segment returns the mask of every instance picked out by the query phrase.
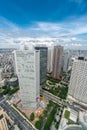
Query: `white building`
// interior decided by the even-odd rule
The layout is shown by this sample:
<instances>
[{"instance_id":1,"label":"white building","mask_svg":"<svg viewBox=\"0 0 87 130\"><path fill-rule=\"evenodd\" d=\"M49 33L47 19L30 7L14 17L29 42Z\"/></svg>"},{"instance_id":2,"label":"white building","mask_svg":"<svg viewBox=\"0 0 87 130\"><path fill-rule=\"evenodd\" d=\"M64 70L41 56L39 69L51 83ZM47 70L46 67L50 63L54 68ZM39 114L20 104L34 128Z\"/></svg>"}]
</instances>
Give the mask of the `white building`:
<instances>
[{"instance_id":1,"label":"white building","mask_svg":"<svg viewBox=\"0 0 87 130\"><path fill-rule=\"evenodd\" d=\"M1 75L2 71L2 68L0 68L0 81L2 81L2 73Z\"/></svg>"},{"instance_id":2,"label":"white building","mask_svg":"<svg viewBox=\"0 0 87 130\"><path fill-rule=\"evenodd\" d=\"M47 69L49 73L51 73L53 68L53 49L54 51L53 47L49 47L48 50L48 58Z\"/></svg>"},{"instance_id":3,"label":"white building","mask_svg":"<svg viewBox=\"0 0 87 130\"><path fill-rule=\"evenodd\" d=\"M65 52L64 50L63 57L63 70L65 73L68 69L70 61L70 52L71 51L67 50Z\"/></svg>"},{"instance_id":4,"label":"white building","mask_svg":"<svg viewBox=\"0 0 87 130\"><path fill-rule=\"evenodd\" d=\"M80 102L85 103L86 105L87 101L87 60L86 62L83 58L79 58L79 59L74 61L73 65L72 70L70 81L68 94L68 98L72 98L71 99L73 98Z\"/></svg>"},{"instance_id":5,"label":"white building","mask_svg":"<svg viewBox=\"0 0 87 130\"><path fill-rule=\"evenodd\" d=\"M32 49L30 50L25 50L15 51L14 53L16 68L17 70L16 71L18 76L20 89L21 96L22 106L25 109L35 109L37 107L38 103L38 99L40 95L40 88L39 90L40 84L40 60L39 62L40 58L40 54L39 50Z\"/></svg>"},{"instance_id":6,"label":"white building","mask_svg":"<svg viewBox=\"0 0 87 130\"><path fill-rule=\"evenodd\" d=\"M83 130L87 130L87 112L83 111L80 111L79 114L79 121L83 128Z\"/></svg>"}]
</instances>

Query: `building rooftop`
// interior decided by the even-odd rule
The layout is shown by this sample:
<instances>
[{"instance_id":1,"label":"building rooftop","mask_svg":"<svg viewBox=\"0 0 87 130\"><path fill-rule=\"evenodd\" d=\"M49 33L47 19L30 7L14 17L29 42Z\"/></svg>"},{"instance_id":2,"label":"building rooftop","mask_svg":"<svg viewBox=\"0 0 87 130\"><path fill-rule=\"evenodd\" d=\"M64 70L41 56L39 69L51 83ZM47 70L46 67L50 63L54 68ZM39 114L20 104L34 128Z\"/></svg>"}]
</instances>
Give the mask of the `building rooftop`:
<instances>
[{"instance_id":1,"label":"building rooftop","mask_svg":"<svg viewBox=\"0 0 87 130\"><path fill-rule=\"evenodd\" d=\"M17 79L17 77L13 77L15 78L11 78L10 81L13 82L11 81L16 81Z\"/></svg>"}]
</instances>

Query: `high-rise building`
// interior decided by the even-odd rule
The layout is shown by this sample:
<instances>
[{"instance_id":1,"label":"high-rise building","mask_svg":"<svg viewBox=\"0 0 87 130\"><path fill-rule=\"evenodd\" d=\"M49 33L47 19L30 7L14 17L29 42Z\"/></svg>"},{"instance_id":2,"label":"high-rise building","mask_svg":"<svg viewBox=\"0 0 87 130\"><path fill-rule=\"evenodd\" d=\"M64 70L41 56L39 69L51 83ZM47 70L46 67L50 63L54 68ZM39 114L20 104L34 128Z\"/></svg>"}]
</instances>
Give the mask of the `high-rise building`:
<instances>
[{"instance_id":1,"label":"high-rise building","mask_svg":"<svg viewBox=\"0 0 87 130\"><path fill-rule=\"evenodd\" d=\"M48 48L45 46L36 46L35 48L36 50L40 50L40 84L44 83L45 81L46 83L47 75L47 60Z\"/></svg>"},{"instance_id":2,"label":"high-rise building","mask_svg":"<svg viewBox=\"0 0 87 130\"><path fill-rule=\"evenodd\" d=\"M53 64L52 77L57 79L58 78L59 78L61 72L62 64L62 59L63 51L63 47L61 46L54 46L53 60Z\"/></svg>"},{"instance_id":3,"label":"high-rise building","mask_svg":"<svg viewBox=\"0 0 87 130\"><path fill-rule=\"evenodd\" d=\"M16 66L17 68L16 64L15 55L15 51L13 51L12 54L13 65L14 71L14 75L17 75L17 71L16 73L17 69Z\"/></svg>"},{"instance_id":4,"label":"high-rise building","mask_svg":"<svg viewBox=\"0 0 87 130\"><path fill-rule=\"evenodd\" d=\"M8 128L6 120L3 109L0 107L0 130L8 130Z\"/></svg>"},{"instance_id":5,"label":"high-rise building","mask_svg":"<svg viewBox=\"0 0 87 130\"><path fill-rule=\"evenodd\" d=\"M79 101L79 102L86 103L87 103L87 61L83 58L82 57L78 58L78 59L74 61L72 68L71 76L70 81L68 94L68 98L72 97L70 98L72 99L73 98Z\"/></svg>"},{"instance_id":6,"label":"high-rise building","mask_svg":"<svg viewBox=\"0 0 87 130\"><path fill-rule=\"evenodd\" d=\"M2 79L2 68L0 68L0 82Z\"/></svg>"},{"instance_id":7,"label":"high-rise building","mask_svg":"<svg viewBox=\"0 0 87 130\"><path fill-rule=\"evenodd\" d=\"M54 51L53 47L49 47L51 48L48 48L48 56L47 69L48 73L51 73L53 68L53 49Z\"/></svg>"},{"instance_id":8,"label":"high-rise building","mask_svg":"<svg viewBox=\"0 0 87 130\"><path fill-rule=\"evenodd\" d=\"M65 73L68 69L70 62L69 64L70 60L70 51L69 50L65 50L63 54L63 70Z\"/></svg>"},{"instance_id":9,"label":"high-rise building","mask_svg":"<svg viewBox=\"0 0 87 130\"><path fill-rule=\"evenodd\" d=\"M31 49L33 50L23 50L15 51L14 53L16 68L17 70L16 71L18 76L20 89L21 99L22 103L22 107L26 109L34 109L36 108L38 104L38 100L40 95L40 87L39 89L40 85L40 64L39 66L40 62L40 54L39 50Z\"/></svg>"}]
</instances>

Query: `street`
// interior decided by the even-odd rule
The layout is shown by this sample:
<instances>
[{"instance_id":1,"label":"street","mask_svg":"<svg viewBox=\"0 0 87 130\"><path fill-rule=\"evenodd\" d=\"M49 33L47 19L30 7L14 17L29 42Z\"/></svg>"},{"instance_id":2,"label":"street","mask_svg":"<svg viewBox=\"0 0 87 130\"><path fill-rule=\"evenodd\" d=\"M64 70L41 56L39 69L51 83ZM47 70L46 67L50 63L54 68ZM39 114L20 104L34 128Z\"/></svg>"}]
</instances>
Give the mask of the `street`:
<instances>
[{"instance_id":1,"label":"street","mask_svg":"<svg viewBox=\"0 0 87 130\"><path fill-rule=\"evenodd\" d=\"M54 102L58 104L67 106L67 103L63 101L66 101L62 99L61 99L58 97L45 90L41 89L40 92L42 96L43 94L43 96L48 98L48 99L53 101Z\"/></svg>"},{"instance_id":2,"label":"street","mask_svg":"<svg viewBox=\"0 0 87 130\"><path fill-rule=\"evenodd\" d=\"M32 129L28 124L23 118L23 117L20 116L10 105L6 102L4 98L0 98L0 105L6 112L14 122L15 124L19 126L22 130L32 130Z\"/></svg>"}]
</instances>

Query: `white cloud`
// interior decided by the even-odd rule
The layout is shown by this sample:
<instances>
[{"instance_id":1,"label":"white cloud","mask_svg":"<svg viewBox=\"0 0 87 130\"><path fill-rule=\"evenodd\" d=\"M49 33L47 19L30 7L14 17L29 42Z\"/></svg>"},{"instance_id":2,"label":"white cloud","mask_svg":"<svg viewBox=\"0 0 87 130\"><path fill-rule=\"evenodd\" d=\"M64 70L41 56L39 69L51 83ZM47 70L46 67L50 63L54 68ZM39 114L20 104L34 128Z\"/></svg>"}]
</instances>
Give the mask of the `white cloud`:
<instances>
[{"instance_id":1,"label":"white cloud","mask_svg":"<svg viewBox=\"0 0 87 130\"><path fill-rule=\"evenodd\" d=\"M78 4L80 4L84 1L82 0L70 0L70 2L74 2Z\"/></svg>"},{"instance_id":2,"label":"white cloud","mask_svg":"<svg viewBox=\"0 0 87 130\"><path fill-rule=\"evenodd\" d=\"M18 46L24 42L27 42L29 44L36 40L36 42L39 42L44 43L44 41L48 44L52 44L57 42L57 44L60 44L65 46L66 47L74 47L76 48L81 47L82 44L84 49L84 47L86 48L87 46L85 44L87 43L87 39L81 38L83 37L77 37L80 35L84 35L82 34L87 33L87 26L85 22L87 16L84 16L80 18L75 20L76 21L66 21L62 23L58 23L44 22L40 22L32 23L32 26L29 26L25 28L21 28L7 20L8 19L2 18L0 16L0 47L20 47ZM28 38L30 37L35 37L33 38ZM51 37L56 37L52 39ZM35 38L36 37L38 38Z\"/></svg>"}]
</instances>

